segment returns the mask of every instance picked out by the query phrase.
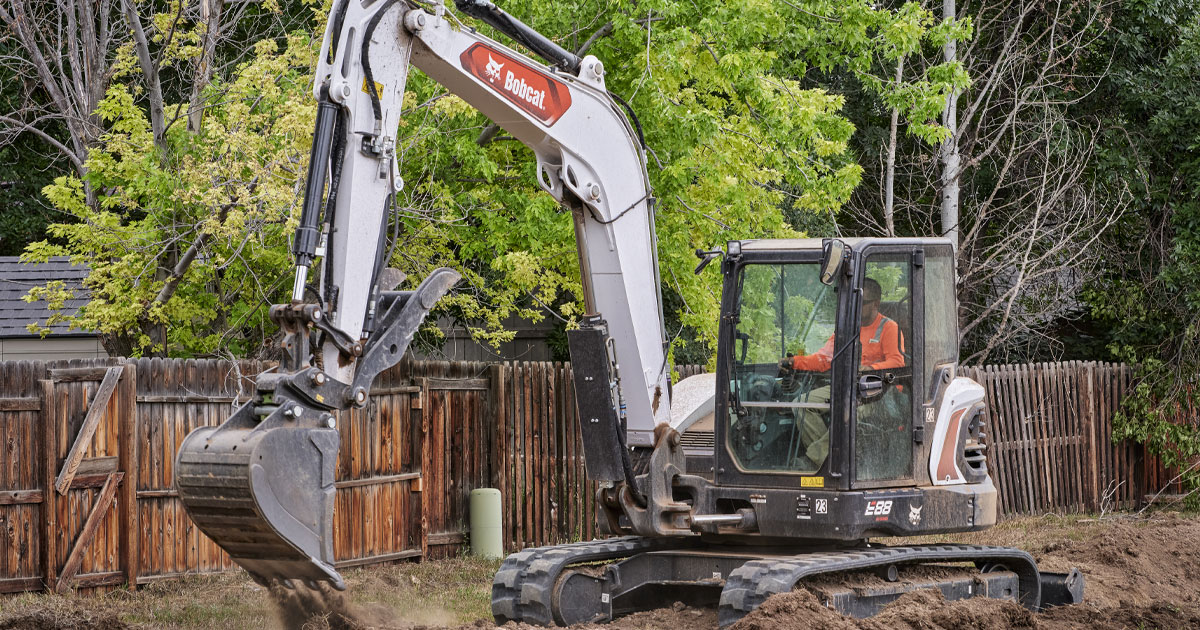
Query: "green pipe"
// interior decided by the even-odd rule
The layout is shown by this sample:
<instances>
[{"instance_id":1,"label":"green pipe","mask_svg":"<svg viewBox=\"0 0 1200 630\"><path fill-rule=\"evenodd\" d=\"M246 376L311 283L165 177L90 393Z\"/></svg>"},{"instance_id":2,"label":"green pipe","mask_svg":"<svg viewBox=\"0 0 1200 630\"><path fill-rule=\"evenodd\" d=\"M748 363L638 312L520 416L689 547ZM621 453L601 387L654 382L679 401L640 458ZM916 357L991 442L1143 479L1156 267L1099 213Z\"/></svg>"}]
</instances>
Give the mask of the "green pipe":
<instances>
[{"instance_id":1,"label":"green pipe","mask_svg":"<svg viewBox=\"0 0 1200 630\"><path fill-rule=\"evenodd\" d=\"M501 492L497 489L489 488L471 490L470 499L470 526L471 554L480 557L498 559L503 558Z\"/></svg>"}]
</instances>

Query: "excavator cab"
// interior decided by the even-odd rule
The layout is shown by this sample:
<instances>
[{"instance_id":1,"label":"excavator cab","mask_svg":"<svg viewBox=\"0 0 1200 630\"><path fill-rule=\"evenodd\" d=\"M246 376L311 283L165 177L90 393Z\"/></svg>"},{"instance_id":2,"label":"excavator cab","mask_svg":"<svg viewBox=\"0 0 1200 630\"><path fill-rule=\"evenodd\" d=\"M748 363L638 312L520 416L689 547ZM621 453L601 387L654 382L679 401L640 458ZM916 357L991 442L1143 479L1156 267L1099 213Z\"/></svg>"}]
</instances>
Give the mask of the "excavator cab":
<instances>
[{"instance_id":1,"label":"excavator cab","mask_svg":"<svg viewBox=\"0 0 1200 630\"><path fill-rule=\"evenodd\" d=\"M714 434L706 453L680 422L681 447L671 449L669 440L655 445L642 475L623 484L619 465L606 479L614 488L600 490L603 521L612 533L664 536L717 534L728 537L798 539L852 542L879 536L905 536L985 529L996 522L996 490L987 472L983 434L986 424L984 391L976 382L957 376L957 336L952 245L941 238L878 239L843 239L835 245L816 239L738 241L729 243L722 265L723 293L712 406ZM589 460L619 461L623 450L617 445L586 450ZM605 382L580 361L575 376L578 383ZM599 408L604 402L580 398L580 408ZM598 427L584 430L606 436L603 417Z\"/></svg>"},{"instance_id":2,"label":"excavator cab","mask_svg":"<svg viewBox=\"0 0 1200 630\"><path fill-rule=\"evenodd\" d=\"M849 489L930 485L929 468L917 465L930 456L925 416L931 419L941 373L952 375L957 359L956 323L943 314L954 312L953 261L950 243L942 239L826 239L732 242L724 266L725 286L716 401L725 408L714 454L717 485L796 486Z\"/></svg>"}]
</instances>

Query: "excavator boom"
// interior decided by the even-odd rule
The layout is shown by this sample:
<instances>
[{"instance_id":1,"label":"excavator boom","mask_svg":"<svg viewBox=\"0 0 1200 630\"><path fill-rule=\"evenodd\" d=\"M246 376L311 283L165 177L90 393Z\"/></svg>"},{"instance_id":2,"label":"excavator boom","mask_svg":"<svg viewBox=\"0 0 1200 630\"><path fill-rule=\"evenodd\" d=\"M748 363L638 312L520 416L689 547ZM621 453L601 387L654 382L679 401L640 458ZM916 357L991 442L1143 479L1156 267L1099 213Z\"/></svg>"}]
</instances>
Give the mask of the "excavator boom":
<instances>
[{"instance_id":1,"label":"excavator boom","mask_svg":"<svg viewBox=\"0 0 1200 630\"><path fill-rule=\"evenodd\" d=\"M393 291L402 274L387 268L385 234L394 197L403 185L398 169L400 111L410 67L418 68L534 150L538 166L538 184L572 211L589 319L605 332L597 349L612 376L598 394L610 412L600 434L607 460L626 461L625 445L650 446L655 425L666 420L670 404L650 190L641 145L633 129L604 86L604 66L594 57L577 58L485 0L459 1L459 9L490 24L547 59L549 67L457 23L440 4L427 10L404 0L336 0L324 35L313 90L318 109L303 208L292 249L296 264L291 303L271 307L271 318L282 328L285 360L278 370L258 376L254 396L219 427L200 428L187 437L177 456L177 489L194 522L260 582L327 581L341 588L331 547L339 410L365 405L373 377L399 361L427 313L460 277L450 269L435 270L415 291ZM609 467L611 478L633 481L628 466Z\"/></svg>"}]
</instances>

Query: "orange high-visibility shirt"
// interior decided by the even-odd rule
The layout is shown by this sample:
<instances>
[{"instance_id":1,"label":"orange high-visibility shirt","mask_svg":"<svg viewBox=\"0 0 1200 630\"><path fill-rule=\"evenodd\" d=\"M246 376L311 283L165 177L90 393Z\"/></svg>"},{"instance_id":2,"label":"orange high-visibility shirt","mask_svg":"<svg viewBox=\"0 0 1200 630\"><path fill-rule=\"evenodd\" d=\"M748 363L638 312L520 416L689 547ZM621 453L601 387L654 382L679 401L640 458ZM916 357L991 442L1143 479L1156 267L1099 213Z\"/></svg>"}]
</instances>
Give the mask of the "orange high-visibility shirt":
<instances>
[{"instance_id":1,"label":"orange high-visibility shirt","mask_svg":"<svg viewBox=\"0 0 1200 630\"><path fill-rule=\"evenodd\" d=\"M877 314L876 318L869 324L860 328L860 339L863 349L861 361L861 368L875 370L903 367L905 363L903 352L903 342L896 322ZM829 370L834 352L834 338L832 334L826 344L814 354L793 357L793 365L795 369L818 372Z\"/></svg>"}]
</instances>

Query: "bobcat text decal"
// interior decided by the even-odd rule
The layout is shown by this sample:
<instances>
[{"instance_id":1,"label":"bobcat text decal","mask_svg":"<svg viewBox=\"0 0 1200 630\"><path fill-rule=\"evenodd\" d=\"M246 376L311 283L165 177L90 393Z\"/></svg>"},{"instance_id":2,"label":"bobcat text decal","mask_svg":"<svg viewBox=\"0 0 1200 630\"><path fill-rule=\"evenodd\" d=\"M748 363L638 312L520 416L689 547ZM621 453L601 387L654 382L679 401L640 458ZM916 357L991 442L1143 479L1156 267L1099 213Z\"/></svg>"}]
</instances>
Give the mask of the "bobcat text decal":
<instances>
[{"instance_id":1,"label":"bobcat text decal","mask_svg":"<svg viewBox=\"0 0 1200 630\"><path fill-rule=\"evenodd\" d=\"M565 85L505 54L480 43L475 43L460 55L460 62L463 68L524 111L548 126L552 126L571 106L571 94Z\"/></svg>"}]
</instances>

